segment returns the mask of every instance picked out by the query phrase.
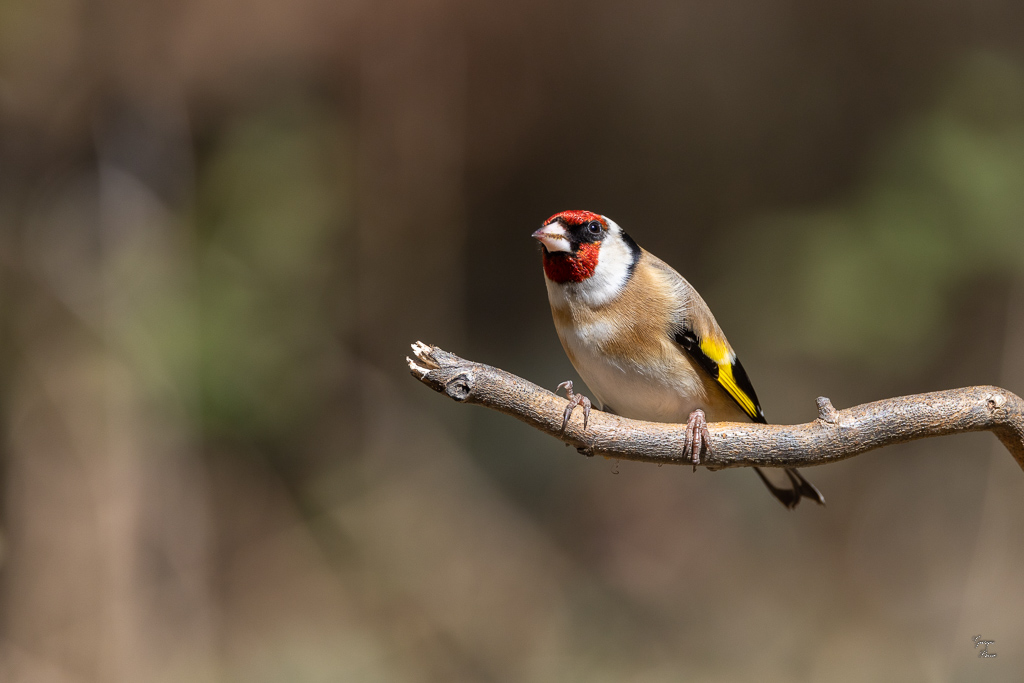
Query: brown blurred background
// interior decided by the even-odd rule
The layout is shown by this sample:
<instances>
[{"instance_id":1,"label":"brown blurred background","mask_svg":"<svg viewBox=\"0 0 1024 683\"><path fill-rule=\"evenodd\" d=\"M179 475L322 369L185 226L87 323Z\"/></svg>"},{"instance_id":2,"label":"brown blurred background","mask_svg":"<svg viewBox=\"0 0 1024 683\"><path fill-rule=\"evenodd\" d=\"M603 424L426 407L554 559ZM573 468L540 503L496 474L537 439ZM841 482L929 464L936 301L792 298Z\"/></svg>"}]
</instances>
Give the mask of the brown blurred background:
<instances>
[{"instance_id":1,"label":"brown blurred background","mask_svg":"<svg viewBox=\"0 0 1024 683\"><path fill-rule=\"evenodd\" d=\"M556 211L581 207L609 215L698 286L732 339L773 422L809 421L820 394L842 407L886 396L989 382L1024 392L1024 5L1007 0L891 1L730 0L644 3L276 0L0 0L0 423L3 432L0 540L0 680L73 682L824 681L1019 681L1024 679L1024 475L991 434L974 434L895 447L808 472L830 504L784 511L748 471L709 472L586 459L512 419L438 398L408 376L403 358L417 338L552 387L575 376L554 335L532 230ZM979 659L972 636L994 640L996 658Z\"/></svg>"}]
</instances>

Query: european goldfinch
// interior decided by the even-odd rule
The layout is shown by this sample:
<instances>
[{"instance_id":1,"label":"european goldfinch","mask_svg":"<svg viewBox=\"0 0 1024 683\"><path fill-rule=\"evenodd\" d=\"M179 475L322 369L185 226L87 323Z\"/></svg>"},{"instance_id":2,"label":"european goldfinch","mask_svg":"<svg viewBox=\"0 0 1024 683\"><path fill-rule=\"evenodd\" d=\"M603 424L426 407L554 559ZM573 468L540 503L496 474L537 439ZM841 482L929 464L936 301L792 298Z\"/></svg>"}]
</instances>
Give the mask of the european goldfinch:
<instances>
[{"instance_id":1,"label":"european goldfinch","mask_svg":"<svg viewBox=\"0 0 1024 683\"><path fill-rule=\"evenodd\" d=\"M604 410L624 417L670 423L687 422L684 452L696 466L702 449L708 450L707 420L767 422L747 374L704 300L684 278L662 261L640 247L612 219L587 211L566 211L550 217L533 235L543 246L543 270L557 334L572 364ZM804 496L824 505L822 494L795 469L785 469L790 488L775 486L759 468L754 468L776 499L792 510ZM583 405L585 421L591 405L586 397L573 393L571 382L563 383L571 402L564 413L566 422L576 406Z\"/></svg>"}]
</instances>

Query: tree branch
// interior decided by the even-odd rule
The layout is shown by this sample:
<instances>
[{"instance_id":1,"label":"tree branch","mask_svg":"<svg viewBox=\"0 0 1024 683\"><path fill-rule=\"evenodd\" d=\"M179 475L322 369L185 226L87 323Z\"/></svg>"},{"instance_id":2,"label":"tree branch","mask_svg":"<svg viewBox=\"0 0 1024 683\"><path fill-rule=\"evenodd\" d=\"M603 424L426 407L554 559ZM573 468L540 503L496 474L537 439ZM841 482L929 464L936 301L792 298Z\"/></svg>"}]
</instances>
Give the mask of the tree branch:
<instances>
[{"instance_id":1,"label":"tree branch","mask_svg":"<svg viewBox=\"0 0 1024 683\"><path fill-rule=\"evenodd\" d=\"M723 422L709 424L712 454L705 453L701 464L711 469L751 466L774 467L804 467L839 461L880 447L928 437L975 431L993 431L1024 469L1024 401L1015 394L994 386L976 386L882 400L837 411L826 397L817 398L819 415L813 422L794 426ZM406 358L414 377L459 402L478 404L512 416L587 453L618 459L677 464L691 464L682 457L684 426L633 420L594 410L590 416L587 429L583 431L582 410L575 411L564 433L560 432L566 400L526 380L496 368L466 360L435 347L418 342L412 346L416 360Z\"/></svg>"}]
</instances>

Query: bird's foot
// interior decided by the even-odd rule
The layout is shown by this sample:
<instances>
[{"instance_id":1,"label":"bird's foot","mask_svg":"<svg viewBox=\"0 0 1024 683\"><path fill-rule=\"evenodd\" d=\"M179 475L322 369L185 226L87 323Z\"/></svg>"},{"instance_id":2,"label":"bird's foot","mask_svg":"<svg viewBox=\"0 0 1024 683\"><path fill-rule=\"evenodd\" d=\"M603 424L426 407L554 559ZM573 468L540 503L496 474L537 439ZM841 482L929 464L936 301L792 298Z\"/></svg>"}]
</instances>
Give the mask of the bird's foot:
<instances>
[{"instance_id":1,"label":"bird's foot","mask_svg":"<svg viewBox=\"0 0 1024 683\"><path fill-rule=\"evenodd\" d=\"M711 454L710 439L705 413L700 409L696 409L690 415L685 430L683 453L692 463L694 473L700 461L700 454L703 449L707 454Z\"/></svg>"},{"instance_id":2,"label":"bird's foot","mask_svg":"<svg viewBox=\"0 0 1024 683\"><path fill-rule=\"evenodd\" d=\"M571 380L559 384L555 391L555 393L564 388L569 402L564 412L561 433L565 432L568 422L572 414L576 407L582 406L583 410L583 424L584 430L586 430L590 412L592 407L591 400L582 394L573 392L573 384Z\"/></svg>"}]
</instances>

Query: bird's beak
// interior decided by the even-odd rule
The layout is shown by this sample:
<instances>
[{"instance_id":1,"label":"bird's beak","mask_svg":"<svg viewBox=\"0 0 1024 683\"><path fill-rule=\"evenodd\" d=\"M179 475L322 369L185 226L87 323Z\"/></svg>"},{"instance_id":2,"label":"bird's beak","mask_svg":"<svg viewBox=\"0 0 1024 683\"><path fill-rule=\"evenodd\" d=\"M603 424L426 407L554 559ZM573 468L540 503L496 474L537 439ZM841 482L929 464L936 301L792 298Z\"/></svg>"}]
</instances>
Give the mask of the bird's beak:
<instances>
[{"instance_id":1,"label":"bird's beak","mask_svg":"<svg viewBox=\"0 0 1024 683\"><path fill-rule=\"evenodd\" d=\"M548 252L571 252L572 250L568 236L563 226L559 222L554 222L535 231L532 236L541 242Z\"/></svg>"}]
</instances>

